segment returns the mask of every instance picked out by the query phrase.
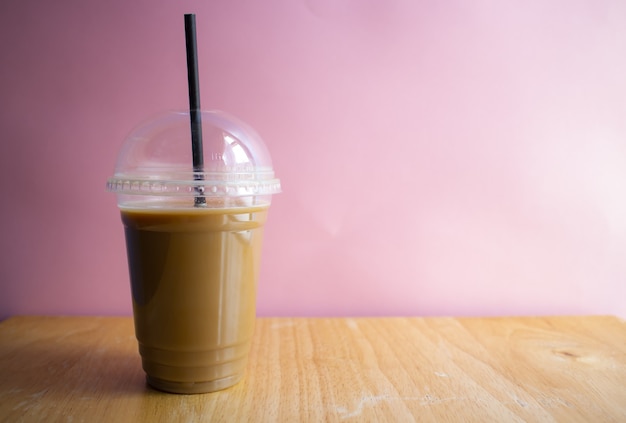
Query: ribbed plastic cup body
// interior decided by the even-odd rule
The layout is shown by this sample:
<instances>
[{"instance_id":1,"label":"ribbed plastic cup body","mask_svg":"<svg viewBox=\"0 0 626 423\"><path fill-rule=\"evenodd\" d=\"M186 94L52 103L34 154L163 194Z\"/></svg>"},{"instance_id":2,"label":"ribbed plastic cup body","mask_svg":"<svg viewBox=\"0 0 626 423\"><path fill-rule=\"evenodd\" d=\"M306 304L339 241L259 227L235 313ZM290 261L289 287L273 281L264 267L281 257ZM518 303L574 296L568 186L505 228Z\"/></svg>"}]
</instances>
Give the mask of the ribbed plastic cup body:
<instances>
[{"instance_id":1,"label":"ribbed plastic cup body","mask_svg":"<svg viewBox=\"0 0 626 423\"><path fill-rule=\"evenodd\" d=\"M175 393L200 393L216 391L233 385L244 377L255 321L257 283L260 265L263 231L272 195L280 191L279 181L274 178L270 157L260 138L247 126L221 113L202 112L205 168L202 172L194 171L191 162L191 148L188 113L172 113L161 116L139 127L129 136L120 153L115 175L108 182L108 190L116 192L125 233L136 336L148 383L157 389Z\"/></svg>"}]
</instances>

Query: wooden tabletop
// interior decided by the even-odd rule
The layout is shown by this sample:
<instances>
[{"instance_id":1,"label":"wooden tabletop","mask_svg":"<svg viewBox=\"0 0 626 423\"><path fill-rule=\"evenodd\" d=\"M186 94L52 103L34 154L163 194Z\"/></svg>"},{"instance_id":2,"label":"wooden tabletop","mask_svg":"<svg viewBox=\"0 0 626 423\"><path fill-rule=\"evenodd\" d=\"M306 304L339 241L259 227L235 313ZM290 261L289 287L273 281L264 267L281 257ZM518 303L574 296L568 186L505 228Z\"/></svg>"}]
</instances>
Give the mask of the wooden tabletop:
<instances>
[{"instance_id":1,"label":"wooden tabletop","mask_svg":"<svg viewBox=\"0 0 626 423\"><path fill-rule=\"evenodd\" d=\"M0 323L0 422L90 422L225 421L282 422L355 421L572 422L626 422L626 322L612 316L586 317L503 318L258 318L246 379L233 388L211 394L193 395L164 394L146 386L130 317L14 317Z\"/></svg>"}]
</instances>

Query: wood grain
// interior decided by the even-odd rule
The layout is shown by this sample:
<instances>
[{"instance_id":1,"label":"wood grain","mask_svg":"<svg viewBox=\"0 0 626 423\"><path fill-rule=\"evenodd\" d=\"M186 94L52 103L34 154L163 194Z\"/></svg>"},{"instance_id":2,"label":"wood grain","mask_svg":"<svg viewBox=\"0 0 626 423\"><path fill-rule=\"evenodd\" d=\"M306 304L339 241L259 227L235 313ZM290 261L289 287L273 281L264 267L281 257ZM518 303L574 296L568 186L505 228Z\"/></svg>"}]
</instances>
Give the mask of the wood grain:
<instances>
[{"instance_id":1,"label":"wood grain","mask_svg":"<svg viewBox=\"0 0 626 423\"><path fill-rule=\"evenodd\" d=\"M0 422L195 421L261 421L280 422L349 421L580 422L626 422L626 323L614 317L595 316L591 317L498 318L258 318L246 379L233 388L210 394L185 396L161 393L146 387L130 318L94 317L15 317L0 323Z\"/></svg>"}]
</instances>

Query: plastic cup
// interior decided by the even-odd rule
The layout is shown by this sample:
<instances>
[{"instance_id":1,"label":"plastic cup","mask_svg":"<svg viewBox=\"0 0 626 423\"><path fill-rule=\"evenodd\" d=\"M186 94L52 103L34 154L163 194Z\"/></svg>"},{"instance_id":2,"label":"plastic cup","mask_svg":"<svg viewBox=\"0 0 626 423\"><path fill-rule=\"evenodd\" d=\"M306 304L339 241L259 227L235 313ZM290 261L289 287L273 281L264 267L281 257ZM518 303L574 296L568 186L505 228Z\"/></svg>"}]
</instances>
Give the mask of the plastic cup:
<instances>
[{"instance_id":1,"label":"plastic cup","mask_svg":"<svg viewBox=\"0 0 626 423\"><path fill-rule=\"evenodd\" d=\"M264 227L272 194L280 192L280 182L274 176L270 155L260 137L245 124L220 112L202 111L202 122L204 161L203 171L193 171L189 112L172 112L159 116L140 126L129 135L120 151L114 176L108 180L107 189L116 193L125 233L135 329L147 382L159 390L176 393L201 393L219 390L234 385L244 376L256 314L256 292ZM202 198L202 204L197 204L196 198Z\"/></svg>"}]
</instances>

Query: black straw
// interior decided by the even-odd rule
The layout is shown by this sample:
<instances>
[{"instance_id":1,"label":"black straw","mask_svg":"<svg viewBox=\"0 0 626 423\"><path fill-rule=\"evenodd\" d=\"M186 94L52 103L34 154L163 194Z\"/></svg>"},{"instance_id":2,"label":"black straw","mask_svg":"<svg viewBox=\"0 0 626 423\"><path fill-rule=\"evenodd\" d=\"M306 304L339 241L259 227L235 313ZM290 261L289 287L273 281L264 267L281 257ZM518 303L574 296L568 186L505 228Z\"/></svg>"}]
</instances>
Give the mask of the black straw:
<instances>
[{"instance_id":1,"label":"black straw","mask_svg":"<svg viewBox=\"0 0 626 423\"><path fill-rule=\"evenodd\" d=\"M203 180L202 172L204 168L203 157L202 136L201 111L198 69L198 62L196 33L195 14L185 14L185 31L189 98L193 167L195 180ZM206 205L206 198L202 196L196 196L194 200L194 206L200 206ZM195 188L197 193L203 193L204 187L200 186Z\"/></svg>"}]
</instances>

